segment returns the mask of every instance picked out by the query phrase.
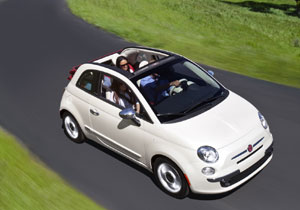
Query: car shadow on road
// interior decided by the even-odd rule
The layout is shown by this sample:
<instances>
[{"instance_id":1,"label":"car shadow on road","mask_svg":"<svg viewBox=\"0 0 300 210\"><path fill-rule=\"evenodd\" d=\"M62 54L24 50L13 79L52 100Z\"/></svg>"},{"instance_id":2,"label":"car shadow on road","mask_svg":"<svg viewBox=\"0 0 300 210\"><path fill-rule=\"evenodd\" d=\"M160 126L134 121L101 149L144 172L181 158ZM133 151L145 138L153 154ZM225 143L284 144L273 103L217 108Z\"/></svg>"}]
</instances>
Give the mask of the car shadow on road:
<instances>
[{"instance_id":1,"label":"car shadow on road","mask_svg":"<svg viewBox=\"0 0 300 210\"><path fill-rule=\"evenodd\" d=\"M86 140L86 143L101 151L125 164L145 175L148 176L157 187L160 188L155 179L152 173L148 170L142 167L122 156L99 144L91 140ZM249 182L260 173L259 171L259 173L238 187L228 192L219 194L197 194L190 192L188 198L195 200L217 200L222 199L229 196L237 191Z\"/></svg>"}]
</instances>

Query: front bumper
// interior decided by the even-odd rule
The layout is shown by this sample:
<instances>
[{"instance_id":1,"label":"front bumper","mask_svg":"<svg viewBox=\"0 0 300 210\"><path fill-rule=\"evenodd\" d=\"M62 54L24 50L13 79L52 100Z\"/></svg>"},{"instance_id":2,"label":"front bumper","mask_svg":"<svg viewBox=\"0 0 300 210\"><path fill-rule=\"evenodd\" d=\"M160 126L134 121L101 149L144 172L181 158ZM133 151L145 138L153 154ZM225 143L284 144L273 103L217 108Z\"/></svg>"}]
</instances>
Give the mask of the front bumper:
<instances>
[{"instance_id":1,"label":"front bumper","mask_svg":"<svg viewBox=\"0 0 300 210\"><path fill-rule=\"evenodd\" d=\"M238 154L237 151L242 151L242 148L247 148L248 141L237 142L221 150L219 150L221 154L222 158L215 164L209 164L203 165L203 163L197 163L190 165L187 171L185 171L191 184L190 188L194 193L209 194L215 194L227 192L237 187L253 177L267 165L271 160L273 156L273 138L272 134L268 132L264 134L263 140L257 144L256 149L251 152L245 153L237 158L234 157ZM216 172L214 175L209 176L205 176L201 171L203 167L211 167L215 168ZM251 137L253 143L257 142L258 140L262 138L260 135L255 135Z\"/></svg>"},{"instance_id":2,"label":"front bumper","mask_svg":"<svg viewBox=\"0 0 300 210\"><path fill-rule=\"evenodd\" d=\"M219 182L222 187L228 187L242 180L251 174L259 168L272 156L273 152L273 142L266 151L264 157L260 159L260 160L250 167L241 173L240 170L237 170L225 176L214 179L206 179L210 182ZM251 155L254 154L253 152Z\"/></svg>"}]
</instances>

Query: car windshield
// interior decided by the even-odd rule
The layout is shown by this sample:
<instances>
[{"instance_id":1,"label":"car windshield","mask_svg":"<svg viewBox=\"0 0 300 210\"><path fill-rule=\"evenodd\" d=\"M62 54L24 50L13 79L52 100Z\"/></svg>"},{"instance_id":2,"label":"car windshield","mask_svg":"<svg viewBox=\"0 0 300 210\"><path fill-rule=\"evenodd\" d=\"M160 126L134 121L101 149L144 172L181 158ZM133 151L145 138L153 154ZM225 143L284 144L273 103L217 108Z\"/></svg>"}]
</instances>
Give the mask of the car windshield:
<instances>
[{"instance_id":1,"label":"car windshield","mask_svg":"<svg viewBox=\"0 0 300 210\"><path fill-rule=\"evenodd\" d=\"M176 59L176 60L153 69L147 74L143 74L143 76L137 80L137 85L144 96L161 122L165 122L179 118L183 116L186 116L195 111L201 109L214 106L219 100L217 99L223 98L225 89L220 85L198 66L185 59Z\"/></svg>"}]
</instances>

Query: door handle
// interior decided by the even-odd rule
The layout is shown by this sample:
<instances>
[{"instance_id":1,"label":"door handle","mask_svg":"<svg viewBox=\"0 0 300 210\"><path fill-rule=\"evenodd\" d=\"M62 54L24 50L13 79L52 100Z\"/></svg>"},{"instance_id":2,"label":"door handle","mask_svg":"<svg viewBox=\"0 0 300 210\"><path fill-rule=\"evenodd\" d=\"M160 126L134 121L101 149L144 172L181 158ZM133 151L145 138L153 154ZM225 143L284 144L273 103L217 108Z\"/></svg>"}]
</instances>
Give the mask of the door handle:
<instances>
[{"instance_id":1,"label":"door handle","mask_svg":"<svg viewBox=\"0 0 300 210\"><path fill-rule=\"evenodd\" d=\"M94 109L90 109L90 113L96 116L99 116L99 112L96 112L98 111Z\"/></svg>"}]
</instances>

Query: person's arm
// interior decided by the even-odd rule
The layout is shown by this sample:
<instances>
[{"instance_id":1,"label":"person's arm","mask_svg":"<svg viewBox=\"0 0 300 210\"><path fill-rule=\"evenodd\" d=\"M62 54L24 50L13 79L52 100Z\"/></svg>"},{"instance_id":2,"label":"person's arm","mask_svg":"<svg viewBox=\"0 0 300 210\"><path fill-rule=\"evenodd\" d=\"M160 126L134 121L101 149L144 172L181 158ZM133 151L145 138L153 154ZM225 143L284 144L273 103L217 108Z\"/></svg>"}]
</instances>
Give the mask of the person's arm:
<instances>
[{"instance_id":1,"label":"person's arm","mask_svg":"<svg viewBox=\"0 0 300 210\"><path fill-rule=\"evenodd\" d=\"M178 80L174 80L176 81L173 81L169 83L164 84L157 87L156 86L156 91L160 92L165 90L169 88L171 86L176 86L176 87L180 85L180 81Z\"/></svg>"},{"instance_id":2,"label":"person's arm","mask_svg":"<svg viewBox=\"0 0 300 210\"><path fill-rule=\"evenodd\" d=\"M140 114L138 113L140 113L140 105L138 101L135 105L136 113Z\"/></svg>"}]
</instances>

